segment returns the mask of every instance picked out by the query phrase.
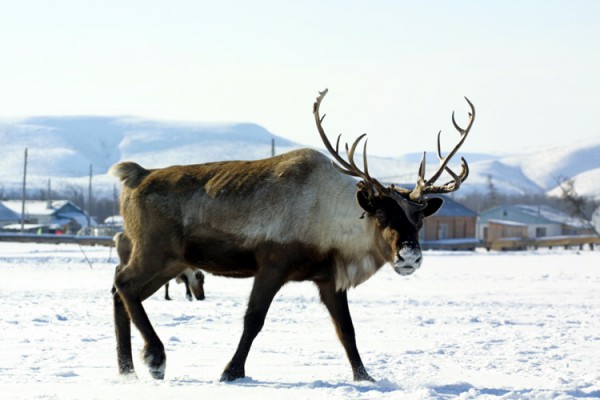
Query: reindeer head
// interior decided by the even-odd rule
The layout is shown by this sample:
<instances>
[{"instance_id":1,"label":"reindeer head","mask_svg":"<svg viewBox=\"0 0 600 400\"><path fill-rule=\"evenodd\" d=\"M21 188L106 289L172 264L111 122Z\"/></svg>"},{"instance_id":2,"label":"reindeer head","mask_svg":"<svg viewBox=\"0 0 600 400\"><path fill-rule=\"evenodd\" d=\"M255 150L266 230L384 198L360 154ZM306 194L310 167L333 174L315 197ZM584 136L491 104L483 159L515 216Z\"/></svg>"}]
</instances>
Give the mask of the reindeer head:
<instances>
[{"instance_id":1,"label":"reindeer head","mask_svg":"<svg viewBox=\"0 0 600 400\"><path fill-rule=\"evenodd\" d=\"M313 107L313 112L319 133L324 144L337 163L332 163L341 172L361 179L357 184L357 201L361 208L375 221L383 239L387 242L390 250L389 259L396 272L402 275L410 275L421 266L422 256L418 238L418 233L425 218L432 215L439 210L443 202L442 198L428 195L455 192L467 178L469 171L466 160L461 157L461 172L457 175L447 166L450 160L462 146L474 122L475 110L471 102L465 97L471 109L468 125L465 129L458 126L452 113L452 123L461 135L459 142L447 156L442 156L440 140L441 130L438 134L437 145L437 153L440 165L431 178L425 179L426 154L424 153L420 164L417 182L412 190L392 186L384 186L369 174L366 154L367 140L364 141L362 171L356 164L354 157L355 151L366 134L359 136L351 146L345 145L347 160L339 154L340 134L334 148L328 139L322 126L325 115L320 116L319 109L322 100L327 93L326 88L317 98ZM440 186L433 185L445 170L453 179Z\"/></svg>"},{"instance_id":2,"label":"reindeer head","mask_svg":"<svg viewBox=\"0 0 600 400\"><path fill-rule=\"evenodd\" d=\"M201 270L196 270L190 278L189 285L190 289L194 296L198 300L204 300L205 298L204 283L205 279L204 275Z\"/></svg>"}]
</instances>

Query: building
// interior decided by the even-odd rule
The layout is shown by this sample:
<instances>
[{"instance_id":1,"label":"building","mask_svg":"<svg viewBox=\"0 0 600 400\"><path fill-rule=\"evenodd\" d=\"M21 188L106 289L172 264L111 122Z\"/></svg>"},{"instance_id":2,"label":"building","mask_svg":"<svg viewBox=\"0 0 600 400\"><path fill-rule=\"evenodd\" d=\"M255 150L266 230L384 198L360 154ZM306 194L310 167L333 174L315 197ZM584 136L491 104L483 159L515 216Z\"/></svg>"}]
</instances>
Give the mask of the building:
<instances>
[{"instance_id":1,"label":"building","mask_svg":"<svg viewBox=\"0 0 600 400\"><path fill-rule=\"evenodd\" d=\"M477 243L476 232L476 228L477 214L471 210L457 202L449 196L444 195L440 195L444 201L443 205L437 213L430 217L425 219L423 227L420 233L420 239L424 248L474 248Z\"/></svg>"},{"instance_id":2,"label":"building","mask_svg":"<svg viewBox=\"0 0 600 400\"><path fill-rule=\"evenodd\" d=\"M110 216L105 219L104 223L84 228L80 230L77 234L79 236L106 237L113 237L119 232L123 232L123 219L119 214L114 216Z\"/></svg>"},{"instance_id":3,"label":"building","mask_svg":"<svg viewBox=\"0 0 600 400\"><path fill-rule=\"evenodd\" d=\"M484 231L484 237L482 240L489 242L496 240L505 238L522 239L529 237L529 228L527 224L512 221L492 220L488 220L488 225Z\"/></svg>"},{"instance_id":4,"label":"building","mask_svg":"<svg viewBox=\"0 0 600 400\"><path fill-rule=\"evenodd\" d=\"M24 218L26 225L25 230L37 232L50 232L75 233L83 227L88 226L88 215L76 205L70 201L66 200L55 200L51 201L39 200L29 200L25 202L25 213ZM18 216L18 222L21 217L22 204L22 200L7 200L0 203ZM21 229L21 223L3 226L2 229L15 231ZM91 217L90 224L95 227L96 223Z\"/></svg>"},{"instance_id":5,"label":"building","mask_svg":"<svg viewBox=\"0 0 600 400\"><path fill-rule=\"evenodd\" d=\"M15 224L19 222L20 222L20 213L16 213L12 210L0 203L0 228L7 225Z\"/></svg>"},{"instance_id":6,"label":"building","mask_svg":"<svg viewBox=\"0 0 600 400\"><path fill-rule=\"evenodd\" d=\"M533 239L547 237L582 235L590 233L589 224L585 221L571 216L561 211L548 206L540 205L503 205L481 212L477 225L477 238L487 242L503 238L524 238Z\"/></svg>"}]
</instances>

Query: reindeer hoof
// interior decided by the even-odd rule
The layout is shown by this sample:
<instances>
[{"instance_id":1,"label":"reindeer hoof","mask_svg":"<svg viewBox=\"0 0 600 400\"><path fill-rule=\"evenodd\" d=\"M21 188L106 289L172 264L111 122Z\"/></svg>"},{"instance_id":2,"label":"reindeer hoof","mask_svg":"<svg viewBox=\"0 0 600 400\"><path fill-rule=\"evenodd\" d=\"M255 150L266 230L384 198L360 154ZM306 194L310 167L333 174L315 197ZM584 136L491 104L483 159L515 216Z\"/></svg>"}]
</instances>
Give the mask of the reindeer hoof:
<instances>
[{"instance_id":1,"label":"reindeer hoof","mask_svg":"<svg viewBox=\"0 0 600 400\"><path fill-rule=\"evenodd\" d=\"M150 368L149 371L151 375L154 379L161 380L163 380L165 375L165 369L163 366L162 368L158 368L156 369Z\"/></svg>"},{"instance_id":2,"label":"reindeer hoof","mask_svg":"<svg viewBox=\"0 0 600 400\"><path fill-rule=\"evenodd\" d=\"M243 367L239 368L240 367L236 367L228 366L224 371L220 379L220 382L231 382L245 377L245 372Z\"/></svg>"},{"instance_id":3,"label":"reindeer hoof","mask_svg":"<svg viewBox=\"0 0 600 400\"><path fill-rule=\"evenodd\" d=\"M135 375L134 366L130 356L126 356L122 355L119 354L118 359L119 374L124 376Z\"/></svg>"},{"instance_id":4,"label":"reindeer hoof","mask_svg":"<svg viewBox=\"0 0 600 400\"><path fill-rule=\"evenodd\" d=\"M241 379L245 377L245 375L239 375L233 374L226 372L224 372L221 377L220 380L220 382L232 382L238 379Z\"/></svg>"},{"instance_id":5,"label":"reindeer hoof","mask_svg":"<svg viewBox=\"0 0 600 400\"><path fill-rule=\"evenodd\" d=\"M362 368L355 371L354 372L354 381L364 381L375 382L375 381L368 373L365 368Z\"/></svg>"},{"instance_id":6,"label":"reindeer hoof","mask_svg":"<svg viewBox=\"0 0 600 400\"><path fill-rule=\"evenodd\" d=\"M165 372L166 368L166 356L163 349L153 351L150 349L146 349L143 353L143 358L144 362L148 367L149 372L154 379L158 379L160 380L164 379Z\"/></svg>"}]
</instances>

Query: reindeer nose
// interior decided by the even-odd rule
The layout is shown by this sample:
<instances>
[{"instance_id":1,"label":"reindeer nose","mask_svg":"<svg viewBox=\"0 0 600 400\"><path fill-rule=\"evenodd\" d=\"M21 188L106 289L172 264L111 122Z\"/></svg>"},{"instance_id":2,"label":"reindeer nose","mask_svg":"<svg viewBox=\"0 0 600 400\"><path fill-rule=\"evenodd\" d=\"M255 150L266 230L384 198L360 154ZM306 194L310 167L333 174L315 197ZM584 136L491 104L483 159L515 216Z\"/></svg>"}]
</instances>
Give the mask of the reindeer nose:
<instances>
[{"instance_id":1,"label":"reindeer nose","mask_svg":"<svg viewBox=\"0 0 600 400\"><path fill-rule=\"evenodd\" d=\"M415 272L420 267L422 260L422 254L420 248L417 246L403 246L397 253L395 262L393 267L395 271L399 274L404 276L409 275Z\"/></svg>"},{"instance_id":2,"label":"reindeer nose","mask_svg":"<svg viewBox=\"0 0 600 400\"><path fill-rule=\"evenodd\" d=\"M414 260L414 264L415 263L420 265L422 261L422 256L420 256ZM406 262L408 261L399 254L398 255L398 260L402 262Z\"/></svg>"}]
</instances>

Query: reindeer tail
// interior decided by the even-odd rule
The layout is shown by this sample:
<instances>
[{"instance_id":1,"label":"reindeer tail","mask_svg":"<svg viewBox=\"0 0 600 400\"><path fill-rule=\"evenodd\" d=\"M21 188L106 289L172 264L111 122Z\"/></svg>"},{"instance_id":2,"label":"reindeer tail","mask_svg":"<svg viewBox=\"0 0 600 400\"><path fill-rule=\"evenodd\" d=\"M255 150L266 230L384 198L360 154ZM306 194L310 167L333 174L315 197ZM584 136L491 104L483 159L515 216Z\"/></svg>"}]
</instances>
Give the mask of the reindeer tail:
<instances>
[{"instance_id":1,"label":"reindeer tail","mask_svg":"<svg viewBox=\"0 0 600 400\"><path fill-rule=\"evenodd\" d=\"M143 180L150 172L150 171L144 168L138 164L133 162L122 162L111 167L109 171L110 174L120 179L125 186L132 189L138 186Z\"/></svg>"}]
</instances>

